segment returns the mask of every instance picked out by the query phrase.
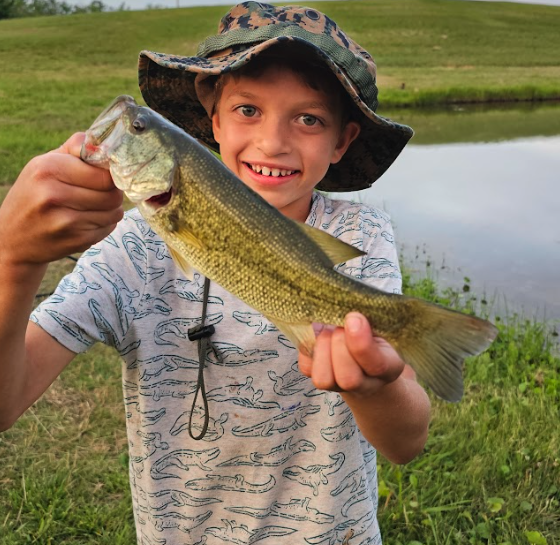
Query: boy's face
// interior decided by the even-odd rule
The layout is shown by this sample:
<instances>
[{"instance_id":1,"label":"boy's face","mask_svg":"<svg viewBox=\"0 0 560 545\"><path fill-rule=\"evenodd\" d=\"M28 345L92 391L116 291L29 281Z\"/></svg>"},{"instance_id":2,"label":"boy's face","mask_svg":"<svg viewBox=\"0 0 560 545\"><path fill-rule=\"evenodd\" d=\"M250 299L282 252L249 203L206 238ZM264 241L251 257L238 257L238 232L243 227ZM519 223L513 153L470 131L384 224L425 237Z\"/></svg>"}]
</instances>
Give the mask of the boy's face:
<instances>
[{"instance_id":1,"label":"boy's face","mask_svg":"<svg viewBox=\"0 0 560 545\"><path fill-rule=\"evenodd\" d=\"M220 150L223 161L242 181L287 216L304 222L309 212L313 189L324 177L331 163L336 163L341 159L350 144L359 135L359 124L352 122L341 128L341 119L335 103L326 93L311 88L289 69L276 67L264 71L258 78L242 76L238 78L227 78L212 120L215 140L220 143Z\"/></svg>"}]
</instances>

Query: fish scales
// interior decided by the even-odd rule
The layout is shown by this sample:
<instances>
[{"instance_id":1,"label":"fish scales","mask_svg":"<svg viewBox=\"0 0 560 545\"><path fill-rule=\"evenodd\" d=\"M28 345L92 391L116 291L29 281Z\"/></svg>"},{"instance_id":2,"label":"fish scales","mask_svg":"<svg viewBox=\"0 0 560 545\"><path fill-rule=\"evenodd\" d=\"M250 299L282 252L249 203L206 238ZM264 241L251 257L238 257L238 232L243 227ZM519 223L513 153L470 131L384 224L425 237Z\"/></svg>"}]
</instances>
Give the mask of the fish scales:
<instances>
[{"instance_id":1,"label":"fish scales","mask_svg":"<svg viewBox=\"0 0 560 545\"><path fill-rule=\"evenodd\" d=\"M496 336L497 329L487 321L414 298L386 293L334 270L334 265L362 255L360 251L325 233L287 218L244 184L210 152L183 131L152 110L138 106L131 97L120 96L97 119L87 132L81 158L90 163L110 169L115 184L133 200L149 224L168 245L173 258L188 276L195 269L220 285L269 319L304 353L312 354L315 338L312 327L313 322L342 326L349 311L358 311L365 315L376 332L390 342L404 360L414 368L420 378L439 396L449 401L458 401L462 395L462 360L486 349Z\"/></svg>"},{"instance_id":2,"label":"fish scales","mask_svg":"<svg viewBox=\"0 0 560 545\"><path fill-rule=\"evenodd\" d=\"M239 182L232 178L228 170L210 156L206 161L191 162L190 156L181 160L188 165L188 176L198 179L196 190L184 183L185 191L178 190L176 201L170 205L169 216L179 215L182 210L198 210L188 220L189 229L203 242L203 248L198 248L185 244L178 235L165 229L166 218L155 215L152 220L155 232L164 232L166 241L173 246L181 249L195 269L212 278L229 291L237 291L239 297L255 308L275 317L309 322L329 300L326 296L334 289L340 290L346 278L332 270L331 264L324 254L317 252L314 244L295 223L288 221L272 207L264 207L254 194L239 191ZM347 312L352 309L346 296L336 292L337 296L324 315L336 318L336 324L341 325ZM238 210L249 210L241 216ZM232 254L232 249L242 250ZM260 285L264 289L254 289Z\"/></svg>"}]
</instances>

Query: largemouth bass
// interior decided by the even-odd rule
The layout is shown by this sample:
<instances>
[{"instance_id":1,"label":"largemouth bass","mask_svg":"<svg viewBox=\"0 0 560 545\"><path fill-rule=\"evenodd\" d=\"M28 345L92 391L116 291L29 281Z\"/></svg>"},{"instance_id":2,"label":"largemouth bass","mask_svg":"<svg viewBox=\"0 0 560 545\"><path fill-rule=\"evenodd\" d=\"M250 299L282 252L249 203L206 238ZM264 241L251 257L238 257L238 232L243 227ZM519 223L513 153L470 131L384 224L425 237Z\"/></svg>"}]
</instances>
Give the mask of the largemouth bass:
<instances>
[{"instance_id":1,"label":"largemouth bass","mask_svg":"<svg viewBox=\"0 0 560 545\"><path fill-rule=\"evenodd\" d=\"M264 315L304 353L312 354L315 338L312 322L342 326L349 311L357 311L366 316L376 333L390 342L402 358L437 395L448 401L459 401L463 392L462 369L463 360L486 349L497 335L497 329L487 321L414 298L383 292L334 270L334 265L362 255L361 251L319 230L287 218L242 182L213 154L182 130L151 109L137 105L132 97L120 96L99 116L87 132L81 156L88 163L110 169L115 185L124 191L156 233L166 242L174 259L189 278L194 268Z\"/></svg>"}]
</instances>

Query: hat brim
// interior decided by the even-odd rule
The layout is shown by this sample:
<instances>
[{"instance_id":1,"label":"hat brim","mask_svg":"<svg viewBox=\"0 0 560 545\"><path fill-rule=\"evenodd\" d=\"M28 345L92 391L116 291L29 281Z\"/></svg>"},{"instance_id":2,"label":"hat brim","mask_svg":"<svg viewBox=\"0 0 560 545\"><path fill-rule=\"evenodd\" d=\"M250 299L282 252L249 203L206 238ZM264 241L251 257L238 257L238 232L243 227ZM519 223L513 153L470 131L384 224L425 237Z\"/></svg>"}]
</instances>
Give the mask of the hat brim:
<instances>
[{"instance_id":1,"label":"hat brim","mask_svg":"<svg viewBox=\"0 0 560 545\"><path fill-rule=\"evenodd\" d=\"M311 48L332 70L363 115L360 120L361 130L359 135L339 162L331 165L324 179L318 184L317 189L330 192L350 192L368 188L388 169L414 134L411 128L378 115L361 99L360 94L335 61L313 44L299 38L283 36L267 40L257 44L239 49L231 48L223 54L209 58L203 57L185 57L168 55L151 51L141 51L139 59L139 84L142 95L147 105L180 127L214 151L219 152L219 146L213 136L211 120L196 91L195 80L198 75L217 76L238 69L260 53L272 46L285 41L298 43L307 48Z\"/></svg>"}]
</instances>

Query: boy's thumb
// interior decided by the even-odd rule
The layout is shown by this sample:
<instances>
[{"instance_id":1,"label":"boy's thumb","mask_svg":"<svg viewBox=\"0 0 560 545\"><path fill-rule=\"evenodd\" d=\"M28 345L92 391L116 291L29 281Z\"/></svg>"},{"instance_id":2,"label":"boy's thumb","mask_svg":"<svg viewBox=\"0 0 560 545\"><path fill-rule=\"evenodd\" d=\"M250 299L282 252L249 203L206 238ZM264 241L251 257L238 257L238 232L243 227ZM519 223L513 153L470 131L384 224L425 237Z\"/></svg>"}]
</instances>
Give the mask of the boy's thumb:
<instances>
[{"instance_id":1,"label":"boy's thumb","mask_svg":"<svg viewBox=\"0 0 560 545\"><path fill-rule=\"evenodd\" d=\"M346 316L345 323L345 328L348 333L353 334L359 334L362 330L365 324L365 318L360 314L355 312L351 312Z\"/></svg>"},{"instance_id":2,"label":"boy's thumb","mask_svg":"<svg viewBox=\"0 0 560 545\"><path fill-rule=\"evenodd\" d=\"M85 132L79 132L74 134L65 142L58 148L52 151L59 153L66 153L74 156L79 158L80 156L82 146L85 139Z\"/></svg>"}]
</instances>

